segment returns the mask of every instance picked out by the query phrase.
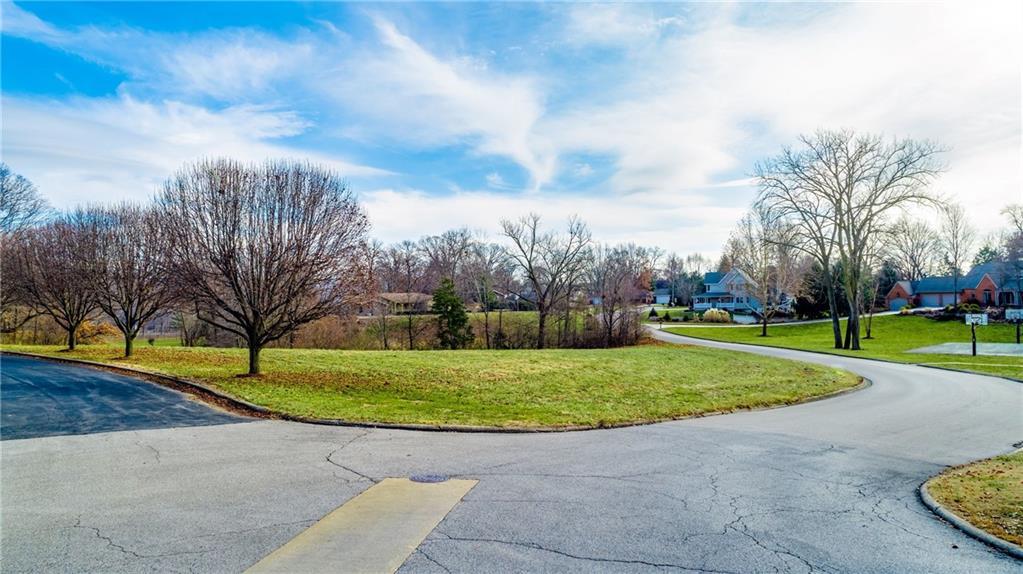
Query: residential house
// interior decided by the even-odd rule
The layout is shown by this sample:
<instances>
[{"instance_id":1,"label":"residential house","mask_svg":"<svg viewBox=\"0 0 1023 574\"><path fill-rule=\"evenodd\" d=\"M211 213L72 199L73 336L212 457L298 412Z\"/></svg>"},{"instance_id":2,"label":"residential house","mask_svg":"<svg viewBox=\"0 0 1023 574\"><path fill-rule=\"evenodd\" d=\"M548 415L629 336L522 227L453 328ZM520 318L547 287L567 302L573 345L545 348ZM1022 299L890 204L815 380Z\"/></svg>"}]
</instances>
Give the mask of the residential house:
<instances>
[{"instance_id":1,"label":"residential house","mask_svg":"<svg viewBox=\"0 0 1023 574\"><path fill-rule=\"evenodd\" d=\"M753 283L748 276L739 269L733 269L727 273L715 272L705 273L703 283L703 292L694 295L692 308L696 311L703 311L713 308L725 309L731 311L757 313L761 307L761 303L749 293L747 286Z\"/></svg>"},{"instance_id":2,"label":"residential house","mask_svg":"<svg viewBox=\"0 0 1023 574\"><path fill-rule=\"evenodd\" d=\"M1003 262L993 262L976 266L968 273L954 280L952 276L937 276L925 277L916 281L897 281L885 297L889 309L898 310L908 304L919 307L941 307L953 304L974 301L983 306L1018 306L1019 279Z\"/></svg>"},{"instance_id":3,"label":"residential house","mask_svg":"<svg viewBox=\"0 0 1023 574\"><path fill-rule=\"evenodd\" d=\"M411 292L386 292L378 294L378 301L386 309L388 314L400 314L421 313L428 312L432 306L432 296L428 294Z\"/></svg>"},{"instance_id":4,"label":"residential house","mask_svg":"<svg viewBox=\"0 0 1023 574\"><path fill-rule=\"evenodd\" d=\"M656 288L653 293L654 303L661 305L669 305L672 303L671 298L672 294L670 288Z\"/></svg>"}]
</instances>

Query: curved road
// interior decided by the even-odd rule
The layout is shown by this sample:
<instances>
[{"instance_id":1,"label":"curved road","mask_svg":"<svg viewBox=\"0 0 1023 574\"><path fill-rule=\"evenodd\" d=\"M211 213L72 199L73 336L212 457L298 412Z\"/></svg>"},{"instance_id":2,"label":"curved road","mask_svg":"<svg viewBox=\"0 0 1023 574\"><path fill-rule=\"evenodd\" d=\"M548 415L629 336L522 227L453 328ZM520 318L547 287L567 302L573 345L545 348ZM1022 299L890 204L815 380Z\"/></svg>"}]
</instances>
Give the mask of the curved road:
<instances>
[{"instance_id":1,"label":"curved road","mask_svg":"<svg viewBox=\"0 0 1023 574\"><path fill-rule=\"evenodd\" d=\"M1021 572L1023 564L971 539L935 517L917 499L916 486L946 466L1009 451L1023 436L1023 384L990 377L776 349L721 344L656 333L657 338L798 359L849 369L871 379L874 386L852 394L794 407L611 430L538 435L433 433L327 427L268 421L3 441L3 571L73 570L230 572L243 570L382 477L429 473L478 478L480 482L406 561L400 572Z\"/></svg>"}]
</instances>

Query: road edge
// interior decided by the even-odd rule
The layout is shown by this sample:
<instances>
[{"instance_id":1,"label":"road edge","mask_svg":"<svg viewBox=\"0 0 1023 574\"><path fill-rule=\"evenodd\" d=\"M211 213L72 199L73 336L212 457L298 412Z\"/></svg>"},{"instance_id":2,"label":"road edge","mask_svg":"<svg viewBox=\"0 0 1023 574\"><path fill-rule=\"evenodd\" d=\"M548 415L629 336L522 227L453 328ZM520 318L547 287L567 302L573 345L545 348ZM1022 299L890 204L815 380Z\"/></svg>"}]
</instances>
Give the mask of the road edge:
<instances>
[{"instance_id":1,"label":"road edge","mask_svg":"<svg viewBox=\"0 0 1023 574\"><path fill-rule=\"evenodd\" d=\"M800 349L755 343L724 341L696 335L683 335L669 331L659 330L659 332L678 337L686 337L711 342L742 346L748 346L761 348L778 349L828 356L849 358L870 361L882 362L890 364L914 366L951 372L991 377L1006 380L1017 383L1023 383L1023 379L988 373L973 371L920 363L910 363L884 359L841 354L825 351Z\"/></svg>"},{"instance_id":2,"label":"road edge","mask_svg":"<svg viewBox=\"0 0 1023 574\"><path fill-rule=\"evenodd\" d=\"M923 482L918 489L919 496L924 505L941 518L966 534L986 544L1019 560L1023 560L1023 547L993 535L975 526L936 501L930 494L928 490L928 484L940 475L936 475Z\"/></svg>"},{"instance_id":3,"label":"road edge","mask_svg":"<svg viewBox=\"0 0 1023 574\"><path fill-rule=\"evenodd\" d=\"M698 414L650 420L602 425L580 425L557 427L507 427L460 425L441 425L365 422L307 417L281 412L261 406L200 383L152 371L99 362L16 351L0 350L0 356L6 354L94 368L141 379L191 395L228 411L257 418L284 420L316 425L438 432L513 434L573 432L626 428L724 415L742 412L751 412L778 409L835 398L869 388L873 383L867 378L857 374L861 381L854 386L788 403L760 407L715 411Z\"/></svg>"}]
</instances>

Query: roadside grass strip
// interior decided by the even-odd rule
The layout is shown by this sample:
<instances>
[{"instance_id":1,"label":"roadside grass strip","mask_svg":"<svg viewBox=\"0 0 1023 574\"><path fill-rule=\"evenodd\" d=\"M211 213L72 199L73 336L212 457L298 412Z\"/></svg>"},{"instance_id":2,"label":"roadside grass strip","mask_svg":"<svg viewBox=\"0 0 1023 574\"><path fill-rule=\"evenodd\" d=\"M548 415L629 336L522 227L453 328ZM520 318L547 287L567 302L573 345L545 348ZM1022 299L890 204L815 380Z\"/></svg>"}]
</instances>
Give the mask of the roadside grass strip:
<instances>
[{"instance_id":1,"label":"roadside grass strip","mask_svg":"<svg viewBox=\"0 0 1023 574\"><path fill-rule=\"evenodd\" d=\"M83 345L71 353L54 346L4 346L0 349L141 369L197 382L230 396L288 416L371 424L489 427L507 429L571 429L615 426L790 404L856 387L860 377L836 368L701 347L666 344L653 344L615 349L565 349L486 351L353 351L273 348L263 351L263 376L239 377L246 369L246 349L165 347L139 347L130 359L120 358L121 348L113 345Z\"/></svg>"},{"instance_id":2,"label":"roadside grass strip","mask_svg":"<svg viewBox=\"0 0 1023 574\"><path fill-rule=\"evenodd\" d=\"M962 354L935 354L915 353L910 351L952 342L969 345L971 338L970 327L959 321L937 321L917 316L884 315L874 317L871 330L872 338L867 340L861 332L861 350L855 351L834 348L831 322L781 326L769 325L767 338L760 336L760 330L707 326L670 326L662 330L675 334L708 340L810 351L814 352L947 368L1023 380L1023 357L996 355L964 358ZM1015 344L1014 325L993 323L976 329L979 343Z\"/></svg>"}]
</instances>

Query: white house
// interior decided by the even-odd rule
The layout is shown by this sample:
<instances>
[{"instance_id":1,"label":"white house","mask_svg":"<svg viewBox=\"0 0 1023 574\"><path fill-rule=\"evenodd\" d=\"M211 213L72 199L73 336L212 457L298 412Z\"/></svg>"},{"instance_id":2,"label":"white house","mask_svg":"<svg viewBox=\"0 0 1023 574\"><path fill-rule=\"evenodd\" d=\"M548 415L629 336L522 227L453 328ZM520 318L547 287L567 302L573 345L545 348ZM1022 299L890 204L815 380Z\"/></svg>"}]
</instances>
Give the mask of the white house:
<instances>
[{"instance_id":1,"label":"white house","mask_svg":"<svg viewBox=\"0 0 1023 574\"><path fill-rule=\"evenodd\" d=\"M739 269L733 269L726 273L714 272L706 273L704 277L704 291L693 296L693 311L703 311L713 308L723 309L734 311L756 313L761 307L760 302L748 292L747 285L752 283L748 276Z\"/></svg>"}]
</instances>

